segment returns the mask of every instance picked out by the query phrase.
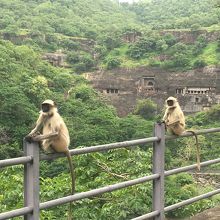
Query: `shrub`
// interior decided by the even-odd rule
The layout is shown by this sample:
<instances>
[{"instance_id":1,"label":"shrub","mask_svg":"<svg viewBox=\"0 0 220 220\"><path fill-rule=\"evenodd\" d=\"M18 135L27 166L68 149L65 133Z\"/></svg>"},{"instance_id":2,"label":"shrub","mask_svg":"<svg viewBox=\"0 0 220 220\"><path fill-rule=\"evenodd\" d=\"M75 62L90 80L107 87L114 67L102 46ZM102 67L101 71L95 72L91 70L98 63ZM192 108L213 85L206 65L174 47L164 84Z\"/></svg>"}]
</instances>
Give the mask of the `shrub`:
<instances>
[{"instance_id":1,"label":"shrub","mask_svg":"<svg viewBox=\"0 0 220 220\"><path fill-rule=\"evenodd\" d=\"M121 63L120 59L113 57L109 57L106 61L107 69L109 70L120 66L121 64Z\"/></svg>"},{"instance_id":2,"label":"shrub","mask_svg":"<svg viewBox=\"0 0 220 220\"><path fill-rule=\"evenodd\" d=\"M69 53L67 57L67 61L71 64L72 64L73 68L76 72L84 72L90 70L95 65L94 61L92 57L89 53L81 52L82 53L73 52L71 53Z\"/></svg>"},{"instance_id":3,"label":"shrub","mask_svg":"<svg viewBox=\"0 0 220 220\"><path fill-rule=\"evenodd\" d=\"M207 64L204 60L196 60L193 65L193 68L202 68L208 65Z\"/></svg>"},{"instance_id":4,"label":"shrub","mask_svg":"<svg viewBox=\"0 0 220 220\"><path fill-rule=\"evenodd\" d=\"M148 99L143 99L145 100L138 100L137 105L134 111L134 114L136 114L141 116L146 119L151 119L155 116L156 110L156 105L152 100Z\"/></svg>"}]
</instances>

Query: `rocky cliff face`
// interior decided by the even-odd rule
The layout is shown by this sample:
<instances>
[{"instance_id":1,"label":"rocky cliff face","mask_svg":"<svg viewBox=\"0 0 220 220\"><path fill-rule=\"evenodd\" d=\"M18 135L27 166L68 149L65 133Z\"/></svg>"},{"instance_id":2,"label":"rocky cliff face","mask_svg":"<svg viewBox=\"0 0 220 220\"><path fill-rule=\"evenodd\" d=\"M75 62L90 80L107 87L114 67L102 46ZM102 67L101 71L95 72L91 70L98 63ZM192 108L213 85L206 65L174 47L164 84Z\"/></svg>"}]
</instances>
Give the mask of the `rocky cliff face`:
<instances>
[{"instance_id":1,"label":"rocky cliff face","mask_svg":"<svg viewBox=\"0 0 220 220\"><path fill-rule=\"evenodd\" d=\"M215 31L209 32L205 30L188 31L182 30L167 30L165 31L161 31L160 34L163 35L170 33L171 34L176 37L177 40L182 42L185 43L193 43L197 40L198 36L203 35L209 43L210 42L215 41L219 39L220 32L219 31Z\"/></svg>"},{"instance_id":2,"label":"rocky cliff face","mask_svg":"<svg viewBox=\"0 0 220 220\"><path fill-rule=\"evenodd\" d=\"M125 69L121 68L110 71L100 71L87 74L86 77L91 83L93 87L102 93L107 98L108 102L116 107L119 116L124 116L133 111L138 99L144 99L148 98L154 101L158 107L158 112L160 112L164 105L164 100L171 95L177 97L185 113L191 113L201 111L210 108L212 105L220 103L220 68L212 67L208 67L201 69L194 70L186 72L169 72L155 68L139 67L141 68L129 69Z\"/></svg>"}]
</instances>

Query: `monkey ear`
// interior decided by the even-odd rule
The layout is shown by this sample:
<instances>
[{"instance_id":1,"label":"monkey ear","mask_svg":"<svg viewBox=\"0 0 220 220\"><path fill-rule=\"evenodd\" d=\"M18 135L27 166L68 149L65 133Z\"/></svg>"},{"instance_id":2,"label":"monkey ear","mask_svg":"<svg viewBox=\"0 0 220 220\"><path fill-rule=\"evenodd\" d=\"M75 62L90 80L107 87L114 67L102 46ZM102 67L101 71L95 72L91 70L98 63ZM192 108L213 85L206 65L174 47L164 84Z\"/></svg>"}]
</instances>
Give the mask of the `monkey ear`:
<instances>
[{"instance_id":1,"label":"monkey ear","mask_svg":"<svg viewBox=\"0 0 220 220\"><path fill-rule=\"evenodd\" d=\"M53 102L55 107L57 107L57 104L54 100Z\"/></svg>"}]
</instances>

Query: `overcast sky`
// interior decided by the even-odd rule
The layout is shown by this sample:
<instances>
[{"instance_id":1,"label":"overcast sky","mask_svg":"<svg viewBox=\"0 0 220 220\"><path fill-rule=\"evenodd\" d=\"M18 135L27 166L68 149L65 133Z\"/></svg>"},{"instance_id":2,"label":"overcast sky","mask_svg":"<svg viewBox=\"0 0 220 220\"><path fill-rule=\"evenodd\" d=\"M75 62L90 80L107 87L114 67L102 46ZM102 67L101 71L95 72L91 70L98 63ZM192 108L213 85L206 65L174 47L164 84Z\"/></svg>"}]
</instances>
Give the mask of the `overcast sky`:
<instances>
[{"instance_id":1,"label":"overcast sky","mask_svg":"<svg viewBox=\"0 0 220 220\"><path fill-rule=\"evenodd\" d=\"M133 2L137 2L139 0L119 0L119 2L127 2L132 3Z\"/></svg>"}]
</instances>

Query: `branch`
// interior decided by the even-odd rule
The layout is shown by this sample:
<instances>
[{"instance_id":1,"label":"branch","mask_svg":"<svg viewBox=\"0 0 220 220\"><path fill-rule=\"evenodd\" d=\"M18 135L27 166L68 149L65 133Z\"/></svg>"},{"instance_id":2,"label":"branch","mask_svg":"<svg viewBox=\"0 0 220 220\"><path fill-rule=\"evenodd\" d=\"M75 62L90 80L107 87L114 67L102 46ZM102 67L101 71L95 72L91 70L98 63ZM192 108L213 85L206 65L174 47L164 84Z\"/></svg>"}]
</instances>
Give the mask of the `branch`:
<instances>
[{"instance_id":1,"label":"branch","mask_svg":"<svg viewBox=\"0 0 220 220\"><path fill-rule=\"evenodd\" d=\"M120 175L120 174L113 173L111 172L109 167L105 164L101 164L100 162L97 162L97 165L109 174L113 176L121 178L125 180L129 180L128 179L127 175L126 177L127 173L125 174Z\"/></svg>"}]
</instances>

